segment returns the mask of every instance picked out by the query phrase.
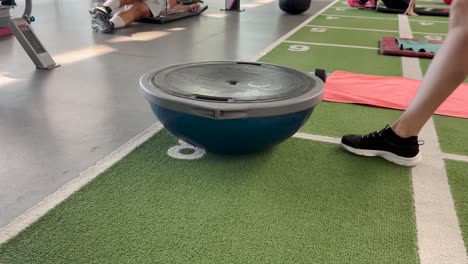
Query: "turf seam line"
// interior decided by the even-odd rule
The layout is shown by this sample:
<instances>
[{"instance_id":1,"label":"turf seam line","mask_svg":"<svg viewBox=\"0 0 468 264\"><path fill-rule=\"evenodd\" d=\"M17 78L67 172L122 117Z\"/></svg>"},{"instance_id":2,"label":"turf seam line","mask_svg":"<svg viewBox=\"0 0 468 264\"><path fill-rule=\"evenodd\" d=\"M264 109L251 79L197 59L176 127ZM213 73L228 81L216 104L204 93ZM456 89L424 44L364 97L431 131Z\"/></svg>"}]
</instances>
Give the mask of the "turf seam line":
<instances>
[{"instance_id":1,"label":"turf seam line","mask_svg":"<svg viewBox=\"0 0 468 264\"><path fill-rule=\"evenodd\" d=\"M398 21L398 19L396 18L390 18L374 17L358 16L342 15L332 14L328 14L324 13L319 16L336 17L352 18L363 19L368 19L385 20ZM426 20L416 20L412 19L411 22L422 22L439 23L443 23L447 24L450 22L446 21L442 21Z\"/></svg>"},{"instance_id":2,"label":"turf seam line","mask_svg":"<svg viewBox=\"0 0 468 264\"><path fill-rule=\"evenodd\" d=\"M320 15L324 12L329 8L339 1L340 0L335 0L320 10L315 14L293 29L278 39L270 45L268 46L258 54L251 59L253 61L258 61L261 57L265 56L265 55L291 36Z\"/></svg>"},{"instance_id":3,"label":"turf seam line","mask_svg":"<svg viewBox=\"0 0 468 264\"><path fill-rule=\"evenodd\" d=\"M424 152L424 157L423 161L412 169L413 197L416 221L418 253L421 264L440 264L467 263L466 253L456 212L453 199L451 194L444 162L433 119L431 117L423 128L420 134L420 138L424 138L425 144L421 148ZM410 78L419 79L423 78L421 67L418 58L414 58L402 57L403 75ZM398 14L400 37L405 38L413 38L408 16Z\"/></svg>"},{"instance_id":4,"label":"turf seam line","mask_svg":"<svg viewBox=\"0 0 468 264\"><path fill-rule=\"evenodd\" d=\"M140 145L147 141L151 137L160 131L163 127L161 123L158 122L153 125L124 144L91 167L80 173L80 175L67 183L55 192L48 196L32 207L27 210L5 226L0 229L0 245L6 242L18 234L23 230L43 216L50 210L55 207L81 188L120 160Z\"/></svg>"},{"instance_id":5,"label":"turf seam line","mask_svg":"<svg viewBox=\"0 0 468 264\"><path fill-rule=\"evenodd\" d=\"M290 41L286 40L288 41L284 41L284 43L297 44L311 45L318 46L337 47L345 48L362 49L374 50L378 50L380 48L374 47L359 46L349 45L334 44L328 43L322 43L312 42L294 41Z\"/></svg>"}]
</instances>

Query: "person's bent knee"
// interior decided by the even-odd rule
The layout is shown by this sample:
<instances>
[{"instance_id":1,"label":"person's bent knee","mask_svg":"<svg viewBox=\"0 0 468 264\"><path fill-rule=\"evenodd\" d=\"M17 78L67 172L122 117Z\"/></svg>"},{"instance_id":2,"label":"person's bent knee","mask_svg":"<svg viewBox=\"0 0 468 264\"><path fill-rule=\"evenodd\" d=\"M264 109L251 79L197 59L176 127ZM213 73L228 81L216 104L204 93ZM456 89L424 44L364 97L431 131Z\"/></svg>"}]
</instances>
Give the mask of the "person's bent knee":
<instances>
[{"instance_id":1,"label":"person's bent knee","mask_svg":"<svg viewBox=\"0 0 468 264\"><path fill-rule=\"evenodd\" d=\"M149 17L151 16L151 12L147 4L143 2L138 2L140 3L136 3L129 8L134 12L134 13L136 17L141 18L145 17Z\"/></svg>"}]
</instances>

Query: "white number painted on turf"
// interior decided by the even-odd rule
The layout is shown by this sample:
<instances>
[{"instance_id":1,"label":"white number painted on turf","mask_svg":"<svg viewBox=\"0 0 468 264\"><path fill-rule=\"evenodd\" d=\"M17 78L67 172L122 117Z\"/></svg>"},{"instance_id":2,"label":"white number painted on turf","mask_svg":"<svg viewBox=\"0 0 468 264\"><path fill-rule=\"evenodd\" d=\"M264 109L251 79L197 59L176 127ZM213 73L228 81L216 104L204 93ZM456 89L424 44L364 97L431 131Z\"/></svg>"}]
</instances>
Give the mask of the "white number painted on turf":
<instances>
[{"instance_id":1,"label":"white number painted on turf","mask_svg":"<svg viewBox=\"0 0 468 264\"><path fill-rule=\"evenodd\" d=\"M424 37L428 40L433 40L442 41L443 39L443 37L442 36L432 35L427 35Z\"/></svg>"},{"instance_id":2,"label":"white number painted on turf","mask_svg":"<svg viewBox=\"0 0 468 264\"><path fill-rule=\"evenodd\" d=\"M181 140L178 141L179 145L170 148L167 152L168 155L173 158L187 160L193 160L201 158L205 155L206 151L203 149L195 147ZM187 150L191 152L192 153L188 154L182 153L183 150Z\"/></svg>"},{"instance_id":3,"label":"white number painted on turf","mask_svg":"<svg viewBox=\"0 0 468 264\"><path fill-rule=\"evenodd\" d=\"M435 23L427 22L419 22L420 25L425 26L429 26L434 24Z\"/></svg>"},{"instance_id":4,"label":"white number painted on turf","mask_svg":"<svg viewBox=\"0 0 468 264\"><path fill-rule=\"evenodd\" d=\"M329 20L338 20L339 18L340 17L332 16L327 16L326 19Z\"/></svg>"},{"instance_id":5,"label":"white number painted on turf","mask_svg":"<svg viewBox=\"0 0 468 264\"><path fill-rule=\"evenodd\" d=\"M347 9L342 7L338 7L334 9L337 11L344 11Z\"/></svg>"},{"instance_id":6,"label":"white number painted on turf","mask_svg":"<svg viewBox=\"0 0 468 264\"><path fill-rule=\"evenodd\" d=\"M304 52L310 50L310 47L309 46L299 45L291 45L288 49L289 51L298 52Z\"/></svg>"},{"instance_id":7,"label":"white number painted on turf","mask_svg":"<svg viewBox=\"0 0 468 264\"><path fill-rule=\"evenodd\" d=\"M322 33L327 31L327 29L325 28L312 28L311 27L310 32L315 32Z\"/></svg>"}]
</instances>

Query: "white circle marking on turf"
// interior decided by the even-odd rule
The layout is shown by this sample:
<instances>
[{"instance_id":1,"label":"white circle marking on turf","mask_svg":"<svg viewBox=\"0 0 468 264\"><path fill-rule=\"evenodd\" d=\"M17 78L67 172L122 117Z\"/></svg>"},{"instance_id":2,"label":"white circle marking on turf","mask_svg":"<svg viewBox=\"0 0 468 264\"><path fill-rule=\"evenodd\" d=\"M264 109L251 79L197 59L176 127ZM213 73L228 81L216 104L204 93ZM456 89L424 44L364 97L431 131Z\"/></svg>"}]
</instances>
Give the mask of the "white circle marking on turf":
<instances>
[{"instance_id":1,"label":"white circle marking on turf","mask_svg":"<svg viewBox=\"0 0 468 264\"><path fill-rule=\"evenodd\" d=\"M425 26L429 26L435 24L431 22L419 22L420 25Z\"/></svg>"},{"instance_id":2,"label":"white circle marking on turf","mask_svg":"<svg viewBox=\"0 0 468 264\"><path fill-rule=\"evenodd\" d=\"M315 32L322 33L327 31L327 29L325 28L312 28L311 27L310 32Z\"/></svg>"},{"instance_id":3,"label":"white circle marking on turf","mask_svg":"<svg viewBox=\"0 0 468 264\"><path fill-rule=\"evenodd\" d=\"M205 149L198 148L187 143L181 140L178 141L179 145L171 147L167 152L168 155L173 158L185 160L193 160L202 158L206 153ZM182 153L181 151L185 149L187 149L193 151L193 153L187 154Z\"/></svg>"},{"instance_id":4,"label":"white circle marking on turf","mask_svg":"<svg viewBox=\"0 0 468 264\"><path fill-rule=\"evenodd\" d=\"M433 40L442 41L443 39L443 37L442 36L434 35L427 35L424 37L428 40Z\"/></svg>"},{"instance_id":5,"label":"white circle marking on turf","mask_svg":"<svg viewBox=\"0 0 468 264\"><path fill-rule=\"evenodd\" d=\"M310 47L309 46L299 45L291 45L288 49L289 51L298 52L304 52L310 50Z\"/></svg>"}]
</instances>

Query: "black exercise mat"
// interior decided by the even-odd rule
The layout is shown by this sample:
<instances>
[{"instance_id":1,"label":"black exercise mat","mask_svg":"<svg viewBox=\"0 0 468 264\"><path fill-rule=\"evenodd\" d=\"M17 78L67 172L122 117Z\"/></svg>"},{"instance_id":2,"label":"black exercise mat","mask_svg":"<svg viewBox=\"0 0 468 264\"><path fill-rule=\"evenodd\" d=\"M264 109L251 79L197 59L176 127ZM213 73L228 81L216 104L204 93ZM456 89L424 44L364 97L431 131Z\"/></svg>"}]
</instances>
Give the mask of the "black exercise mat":
<instances>
[{"instance_id":1,"label":"black exercise mat","mask_svg":"<svg viewBox=\"0 0 468 264\"><path fill-rule=\"evenodd\" d=\"M145 23L162 24L186 18L200 15L208 9L208 6L204 6L199 12L182 12L169 14L165 15L161 15L157 17L149 18L143 18L136 21L138 22Z\"/></svg>"},{"instance_id":2,"label":"black exercise mat","mask_svg":"<svg viewBox=\"0 0 468 264\"><path fill-rule=\"evenodd\" d=\"M419 15L438 16L449 16L449 9L447 8L439 8L419 7L415 7L414 11ZM402 14L407 10L389 8L382 3L377 6L376 10L379 12L388 13L397 13Z\"/></svg>"}]
</instances>

